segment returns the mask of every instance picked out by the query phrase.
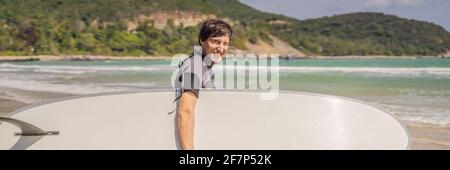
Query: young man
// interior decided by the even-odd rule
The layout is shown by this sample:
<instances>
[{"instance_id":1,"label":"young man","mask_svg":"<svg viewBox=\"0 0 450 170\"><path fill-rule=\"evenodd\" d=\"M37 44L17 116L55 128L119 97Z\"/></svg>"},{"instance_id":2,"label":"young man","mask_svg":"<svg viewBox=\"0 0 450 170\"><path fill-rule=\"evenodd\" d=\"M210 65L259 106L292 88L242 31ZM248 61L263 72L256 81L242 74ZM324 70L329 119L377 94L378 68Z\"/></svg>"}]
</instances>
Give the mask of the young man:
<instances>
[{"instance_id":1,"label":"young man","mask_svg":"<svg viewBox=\"0 0 450 170\"><path fill-rule=\"evenodd\" d=\"M194 122L195 114L194 112L196 103L199 96L199 88L214 88L214 74L212 70L213 65L219 63L224 58L227 51L228 51L232 36L232 30L229 24L219 19L210 19L203 23L199 35L199 45L202 47L195 47L193 55L183 61L180 65L180 70L178 74L178 79L180 86L181 84L180 93L178 99L177 116L178 120L177 125L181 149L186 150L190 150L194 149Z\"/></svg>"}]
</instances>

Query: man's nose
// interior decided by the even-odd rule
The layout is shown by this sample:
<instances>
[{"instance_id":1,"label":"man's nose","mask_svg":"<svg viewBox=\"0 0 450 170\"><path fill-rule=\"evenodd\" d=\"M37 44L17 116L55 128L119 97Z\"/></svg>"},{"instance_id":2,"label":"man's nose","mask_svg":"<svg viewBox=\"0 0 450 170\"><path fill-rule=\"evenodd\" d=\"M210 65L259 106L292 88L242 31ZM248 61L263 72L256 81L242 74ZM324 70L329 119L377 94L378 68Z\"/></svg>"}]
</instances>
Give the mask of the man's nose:
<instances>
[{"instance_id":1,"label":"man's nose","mask_svg":"<svg viewBox=\"0 0 450 170\"><path fill-rule=\"evenodd\" d=\"M224 47L224 45L220 45L217 47L217 51L220 51L218 52L223 53Z\"/></svg>"}]
</instances>

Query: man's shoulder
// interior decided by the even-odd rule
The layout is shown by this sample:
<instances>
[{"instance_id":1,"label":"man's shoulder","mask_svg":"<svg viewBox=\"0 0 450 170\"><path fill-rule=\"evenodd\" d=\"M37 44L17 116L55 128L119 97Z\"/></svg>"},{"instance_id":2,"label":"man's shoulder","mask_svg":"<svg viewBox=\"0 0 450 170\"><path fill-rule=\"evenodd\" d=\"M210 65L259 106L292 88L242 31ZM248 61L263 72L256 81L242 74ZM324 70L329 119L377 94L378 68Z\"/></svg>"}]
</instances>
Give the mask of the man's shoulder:
<instances>
[{"instance_id":1,"label":"man's shoulder","mask_svg":"<svg viewBox=\"0 0 450 170\"><path fill-rule=\"evenodd\" d=\"M191 56L183 60L180 64L180 68L183 70L189 69L194 67L198 67L200 68L204 66L203 61L201 56L199 56L193 55L195 56Z\"/></svg>"}]
</instances>

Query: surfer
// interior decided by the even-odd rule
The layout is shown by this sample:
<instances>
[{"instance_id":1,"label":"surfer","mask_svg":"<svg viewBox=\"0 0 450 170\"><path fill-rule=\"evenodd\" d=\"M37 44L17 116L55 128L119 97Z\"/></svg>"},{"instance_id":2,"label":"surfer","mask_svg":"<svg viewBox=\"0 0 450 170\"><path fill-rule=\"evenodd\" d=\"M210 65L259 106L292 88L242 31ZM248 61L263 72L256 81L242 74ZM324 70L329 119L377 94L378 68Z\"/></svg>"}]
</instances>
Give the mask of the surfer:
<instances>
[{"instance_id":1,"label":"surfer","mask_svg":"<svg viewBox=\"0 0 450 170\"><path fill-rule=\"evenodd\" d=\"M204 88L214 88L214 74L212 70L213 65L219 63L225 56L230 46L232 35L232 30L230 25L222 20L218 19L209 19L202 24L200 30L198 40L199 46L194 47L194 51L191 56L179 64L179 71L177 75L179 87L177 91L178 92L177 97L178 104L177 111L177 127L181 149L186 150L190 150L194 149L194 120L195 114L194 112L197 100L199 96L199 89Z\"/></svg>"}]
</instances>

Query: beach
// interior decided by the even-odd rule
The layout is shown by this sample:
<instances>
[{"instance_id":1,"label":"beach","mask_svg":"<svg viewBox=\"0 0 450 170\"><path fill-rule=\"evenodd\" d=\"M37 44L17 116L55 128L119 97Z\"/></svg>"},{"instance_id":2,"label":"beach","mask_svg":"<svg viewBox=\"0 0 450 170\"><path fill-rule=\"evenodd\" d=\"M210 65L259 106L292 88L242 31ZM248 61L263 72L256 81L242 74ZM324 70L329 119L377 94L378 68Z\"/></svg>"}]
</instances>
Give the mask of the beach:
<instances>
[{"instance_id":1,"label":"beach","mask_svg":"<svg viewBox=\"0 0 450 170\"><path fill-rule=\"evenodd\" d=\"M94 55L39 55L35 56L0 56L0 62L13 62L34 61L83 61L104 60L168 60L172 57L166 56L114 56Z\"/></svg>"},{"instance_id":2,"label":"beach","mask_svg":"<svg viewBox=\"0 0 450 170\"><path fill-rule=\"evenodd\" d=\"M406 126L411 136L411 149L450 149L450 94L450 61L446 59L393 59L321 60L280 60L280 90L313 92L352 98L366 102L391 114ZM64 97L109 92L160 89L166 89L171 88L170 77L177 66L171 66L170 61L164 60L106 60L102 61L48 61L0 62L0 114L4 116L16 110L30 105L59 99Z\"/></svg>"},{"instance_id":3,"label":"beach","mask_svg":"<svg viewBox=\"0 0 450 170\"><path fill-rule=\"evenodd\" d=\"M450 131L450 127L443 127L435 126L428 124L428 125L413 123L402 122L408 126L406 126L411 136L411 149L420 150L449 150L450 148L450 139L449 135Z\"/></svg>"},{"instance_id":4,"label":"beach","mask_svg":"<svg viewBox=\"0 0 450 170\"><path fill-rule=\"evenodd\" d=\"M0 87L0 116L6 116L10 113L11 113L21 108L35 104L39 103L46 102L62 98L64 97L73 96L73 94L57 93L51 92L33 91L16 89L10 88Z\"/></svg>"},{"instance_id":5,"label":"beach","mask_svg":"<svg viewBox=\"0 0 450 170\"><path fill-rule=\"evenodd\" d=\"M20 108L27 106L28 104L19 101L7 99L0 97L0 116L7 116L9 112L10 113Z\"/></svg>"}]
</instances>

